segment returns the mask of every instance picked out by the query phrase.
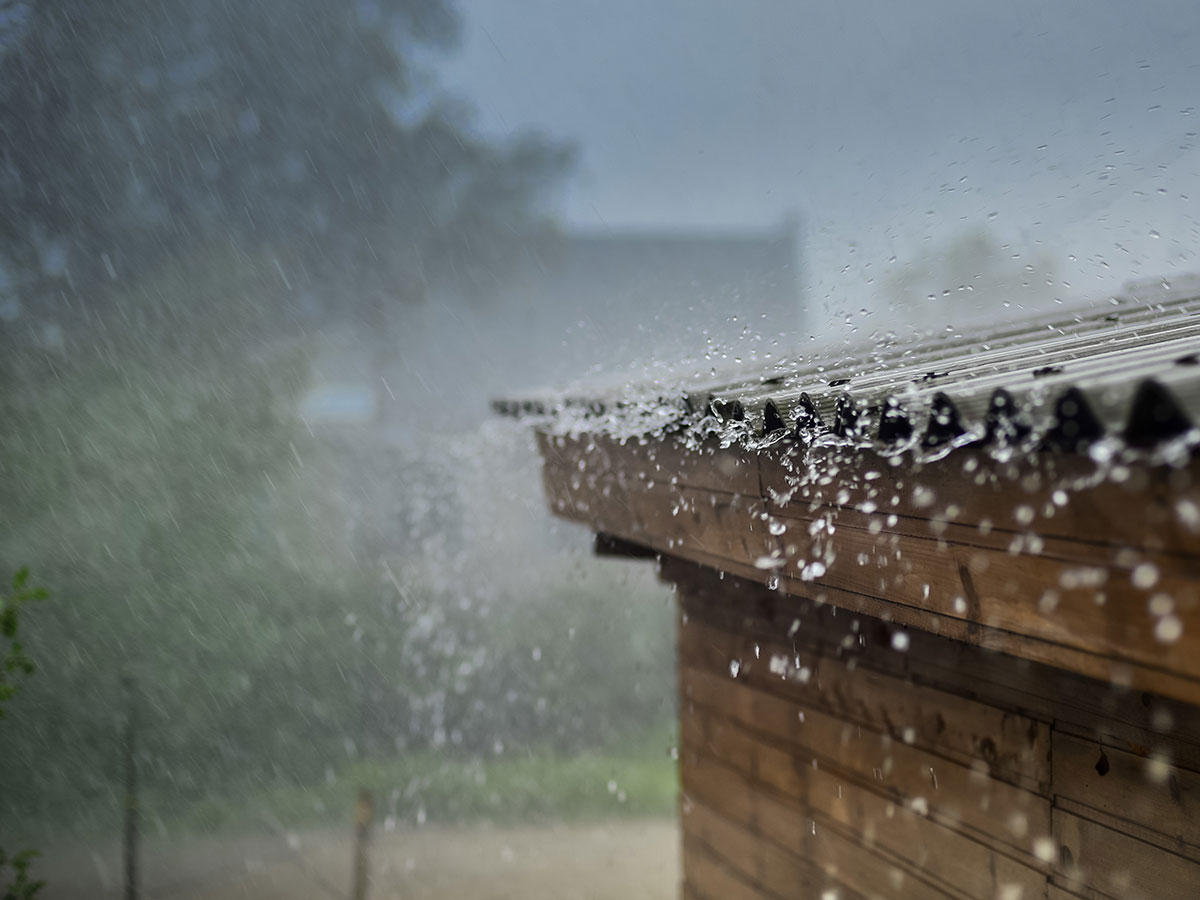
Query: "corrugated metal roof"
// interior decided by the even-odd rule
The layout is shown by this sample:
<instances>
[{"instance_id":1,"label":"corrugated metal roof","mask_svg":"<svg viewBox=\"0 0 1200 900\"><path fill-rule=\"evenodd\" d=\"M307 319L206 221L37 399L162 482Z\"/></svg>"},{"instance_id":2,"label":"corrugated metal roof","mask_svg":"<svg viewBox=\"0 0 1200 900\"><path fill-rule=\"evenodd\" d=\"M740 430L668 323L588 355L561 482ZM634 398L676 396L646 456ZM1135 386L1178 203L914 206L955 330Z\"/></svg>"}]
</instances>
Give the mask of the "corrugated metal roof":
<instances>
[{"instance_id":1,"label":"corrugated metal roof","mask_svg":"<svg viewBox=\"0 0 1200 900\"><path fill-rule=\"evenodd\" d=\"M967 444L1074 452L1111 443L1140 448L1194 443L1200 431L1200 280L1192 278L1174 287L1158 284L1139 287L1086 309L999 327L987 333L955 335L866 347L826 360L819 359L686 390L657 385L496 402L493 407L501 414L544 417L556 430L633 435L665 430L716 434L754 446L792 438L804 440L836 439L928 454Z\"/></svg>"}]
</instances>

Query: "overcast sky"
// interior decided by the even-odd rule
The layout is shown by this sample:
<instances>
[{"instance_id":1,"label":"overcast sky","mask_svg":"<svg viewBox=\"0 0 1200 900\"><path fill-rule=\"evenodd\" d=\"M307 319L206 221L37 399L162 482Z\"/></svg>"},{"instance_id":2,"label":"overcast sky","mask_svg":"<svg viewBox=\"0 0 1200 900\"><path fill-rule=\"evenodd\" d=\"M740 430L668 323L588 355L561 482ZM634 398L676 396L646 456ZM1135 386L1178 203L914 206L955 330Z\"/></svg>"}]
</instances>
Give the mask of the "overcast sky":
<instances>
[{"instance_id":1,"label":"overcast sky","mask_svg":"<svg viewBox=\"0 0 1200 900\"><path fill-rule=\"evenodd\" d=\"M1025 259L1040 248L1051 256L1066 291L1097 295L1132 277L1168 277L1197 268L1200 239L1195 194L1200 193L1200 153L1195 150L1200 81L1200 4L1187 0L1134 3L1081 0L974 2L959 0L844 0L825 3L770 0L462 0L465 46L442 73L447 87L474 102L483 131L503 135L531 126L578 142L582 167L563 198L565 217L578 225L768 225L792 211L802 213L807 227L807 278L813 303L853 306L872 292L874 280L968 227L988 226Z\"/></svg>"}]
</instances>

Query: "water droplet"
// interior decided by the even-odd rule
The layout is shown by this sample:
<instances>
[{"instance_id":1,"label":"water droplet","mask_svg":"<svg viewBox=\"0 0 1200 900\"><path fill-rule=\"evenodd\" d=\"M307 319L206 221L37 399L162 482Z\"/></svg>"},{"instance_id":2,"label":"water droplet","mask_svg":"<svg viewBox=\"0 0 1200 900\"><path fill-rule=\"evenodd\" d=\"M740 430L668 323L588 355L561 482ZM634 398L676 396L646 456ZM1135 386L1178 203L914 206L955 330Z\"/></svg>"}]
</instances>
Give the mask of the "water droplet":
<instances>
[{"instance_id":1,"label":"water droplet","mask_svg":"<svg viewBox=\"0 0 1200 900\"><path fill-rule=\"evenodd\" d=\"M1182 499L1177 502L1175 507L1177 516L1180 522L1192 532L1200 531L1200 509L1193 501Z\"/></svg>"},{"instance_id":2,"label":"water droplet","mask_svg":"<svg viewBox=\"0 0 1200 900\"><path fill-rule=\"evenodd\" d=\"M1026 836L1028 829L1028 817L1023 813L1018 811L1013 813L1008 821L1008 825L1009 829L1016 838L1022 838Z\"/></svg>"},{"instance_id":3,"label":"water droplet","mask_svg":"<svg viewBox=\"0 0 1200 900\"><path fill-rule=\"evenodd\" d=\"M1159 575L1157 567L1150 563L1140 563L1133 571L1131 578L1133 585L1137 588L1143 590L1149 589L1157 583Z\"/></svg>"},{"instance_id":4,"label":"water droplet","mask_svg":"<svg viewBox=\"0 0 1200 900\"><path fill-rule=\"evenodd\" d=\"M1183 629L1182 624L1180 619L1173 615L1168 615L1161 618L1155 626L1155 637L1160 643L1169 644L1176 642L1181 637Z\"/></svg>"},{"instance_id":5,"label":"water droplet","mask_svg":"<svg viewBox=\"0 0 1200 900\"><path fill-rule=\"evenodd\" d=\"M1168 780L1171 774L1169 761L1160 753L1155 753L1146 760L1145 769L1147 779L1156 784L1165 784Z\"/></svg>"},{"instance_id":6,"label":"water droplet","mask_svg":"<svg viewBox=\"0 0 1200 900\"><path fill-rule=\"evenodd\" d=\"M1157 593L1151 597L1148 603L1148 607L1151 614L1155 616L1162 616L1171 614L1174 609L1174 598L1168 594L1162 593Z\"/></svg>"},{"instance_id":7,"label":"water droplet","mask_svg":"<svg viewBox=\"0 0 1200 900\"><path fill-rule=\"evenodd\" d=\"M1054 862L1056 854L1054 840L1048 836L1037 837L1033 842L1033 852L1040 860L1046 863L1050 863Z\"/></svg>"}]
</instances>

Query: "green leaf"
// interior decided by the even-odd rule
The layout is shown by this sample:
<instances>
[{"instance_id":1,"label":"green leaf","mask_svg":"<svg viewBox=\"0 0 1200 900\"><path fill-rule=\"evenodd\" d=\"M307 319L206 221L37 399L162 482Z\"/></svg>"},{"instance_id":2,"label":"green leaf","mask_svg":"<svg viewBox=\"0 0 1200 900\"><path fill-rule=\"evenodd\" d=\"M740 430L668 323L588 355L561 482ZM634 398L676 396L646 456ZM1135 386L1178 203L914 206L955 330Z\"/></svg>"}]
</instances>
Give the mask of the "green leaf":
<instances>
[{"instance_id":1,"label":"green leaf","mask_svg":"<svg viewBox=\"0 0 1200 900\"><path fill-rule=\"evenodd\" d=\"M19 592L23 588L27 581L29 576L29 572L28 568L23 566L14 574L13 583L13 589L14 593Z\"/></svg>"},{"instance_id":2,"label":"green leaf","mask_svg":"<svg viewBox=\"0 0 1200 900\"><path fill-rule=\"evenodd\" d=\"M16 867L27 867L31 861L41 856L41 852L35 849L26 849L15 854L12 859L12 864Z\"/></svg>"}]
</instances>

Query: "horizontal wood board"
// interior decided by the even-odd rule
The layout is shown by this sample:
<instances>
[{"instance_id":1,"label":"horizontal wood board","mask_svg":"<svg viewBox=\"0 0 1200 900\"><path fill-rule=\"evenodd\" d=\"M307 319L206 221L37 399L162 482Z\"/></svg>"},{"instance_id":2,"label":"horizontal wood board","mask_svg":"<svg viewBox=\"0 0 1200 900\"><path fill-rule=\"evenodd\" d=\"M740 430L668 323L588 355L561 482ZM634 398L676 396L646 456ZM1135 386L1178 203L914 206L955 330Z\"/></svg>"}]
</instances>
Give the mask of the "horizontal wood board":
<instances>
[{"instance_id":1,"label":"horizontal wood board","mask_svg":"<svg viewBox=\"0 0 1200 900\"><path fill-rule=\"evenodd\" d=\"M670 438L623 441L601 435L540 435L546 493L554 513L621 540L777 587L790 593L1113 683L1194 703L1200 702L1200 465L1101 467L1084 457L1001 463L984 454L961 451L938 463L897 465L866 452L847 459L795 444L753 452L742 448L692 447Z\"/></svg>"},{"instance_id":2,"label":"horizontal wood board","mask_svg":"<svg viewBox=\"0 0 1200 900\"><path fill-rule=\"evenodd\" d=\"M680 560L666 559L660 575L677 586L679 602L681 816L685 835L685 896L810 897L1096 898L1200 897L1200 838L1195 811L1200 802L1200 733L1196 708L1014 657L926 634L923 646L896 646L896 626ZM921 661L951 649L935 667Z\"/></svg>"}]
</instances>

